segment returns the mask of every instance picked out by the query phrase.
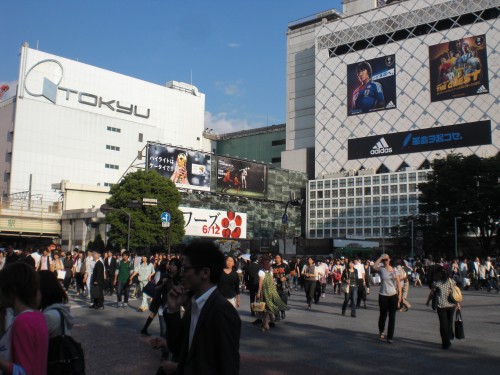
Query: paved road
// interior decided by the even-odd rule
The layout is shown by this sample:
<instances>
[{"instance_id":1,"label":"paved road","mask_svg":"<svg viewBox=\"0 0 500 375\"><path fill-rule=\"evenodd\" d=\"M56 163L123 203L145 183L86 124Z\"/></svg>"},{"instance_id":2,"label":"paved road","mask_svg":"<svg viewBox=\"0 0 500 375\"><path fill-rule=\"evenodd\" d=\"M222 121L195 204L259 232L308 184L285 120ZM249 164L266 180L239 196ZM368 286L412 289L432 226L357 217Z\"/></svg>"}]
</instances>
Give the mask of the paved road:
<instances>
[{"instance_id":1,"label":"paved road","mask_svg":"<svg viewBox=\"0 0 500 375\"><path fill-rule=\"evenodd\" d=\"M461 374L465 371L473 371L474 375L498 373L500 366L500 294L475 291L464 291L463 314L466 340L454 340L449 351L441 350L437 315L425 303L428 293L428 288L411 288L410 297L413 307L408 313L398 313L394 341L392 345L378 339L377 334L378 307L377 302L378 288L374 287L369 297L367 309L358 310L357 318L341 315L341 296L333 295L330 287L324 299L310 311L306 309L305 298L302 291L293 292L289 302L290 309L285 320L280 322L269 332L263 333L251 323L253 319L248 312L248 294L243 294L240 312L242 320L241 353L241 374L277 375L292 374L343 374ZM138 312L139 301L133 300L127 309L117 309L115 299L106 296L106 307L104 311L92 311L85 307L87 303L78 297L71 302L76 324L72 334L85 346L88 374L155 374L161 355L148 345L148 339L140 335L139 331L147 317L147 313ZM152 334L160 332L157 318L150 328Z\"/></svg>"}]
</instances>

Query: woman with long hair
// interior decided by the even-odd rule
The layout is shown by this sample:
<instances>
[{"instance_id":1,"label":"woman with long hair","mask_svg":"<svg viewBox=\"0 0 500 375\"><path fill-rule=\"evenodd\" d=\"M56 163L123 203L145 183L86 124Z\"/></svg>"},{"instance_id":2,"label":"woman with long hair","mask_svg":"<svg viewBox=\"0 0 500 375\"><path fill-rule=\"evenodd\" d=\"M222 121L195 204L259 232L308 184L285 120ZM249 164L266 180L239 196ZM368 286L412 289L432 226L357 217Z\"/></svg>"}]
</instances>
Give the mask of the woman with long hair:
<instances>
[{"instance_id":1,"label":"woman with long hair","mask_svg":"<svg viewBox=\"0 0 500 375\"><path fill-rule=\"evenodd\" d=\"M0 362L0 370L7 374L42 375L47 373L48 341L48 335L47 326L43 315L38 310L40 295L39 275L31 266L23 262L14 262L5 266L0 272L0 289L3 307L13 307L15 317L12 323L7 329L2 338L8 346Z\"/></svg>"},{"instance_id":2,"label":"woman with long hair","mask_svg":"<svg viewBox=\"0 0 500 375\"><path fill-rule=\"evenodd\" d=\"M348 286L349 290L344 293L344 302L342 306L342 315L344 315L349 301L351 301L351 316L356 318L356 301L358 288L360 280L358 276L358 269L354 268L354 264L352 259L342 274L342 283Z\"/></svg>"},{"instance_id":3,"label":"woman with long hair","mask_svg":"<svg viewBox=\"0 0 500 375\"><path fill-rule=\"evenodd\" d=\"M257 296L257 299L263 302L266 304L262 319L262 326L261 330L264 332L268 331L270 327L275 327L274 319L276 314L280 311L284 311L288 309L280 297L275 286L269 257L262 257L261 267L263 268L259 272L259 284Z\"/></svg>"},{"instance_id":4,"label":"woman with long hair","mask_svg":"<svg viewBox=\"0 0 500 375\"><path fill-rule=\"evenodd\" d=\"M159 267L158 271L166 277L161 278L157 285L157 287L149 308L150 314L144 326L140 332L144 335L149 336L148 328L158 313L160 313L159 319L160 325L160 334L164 339L166 336L166 325L162 315L166 302L166 297L171 288L174 286L180 285L181 280L180 277L181 261L177 258L172 258L169 263L167 271L166 263L162 262Z\"/></svg>"},{"instance_id":5,"label":"woman with long hair","mask_svg":"<svg viewBox=\"0 0 500 375\"><path fill-rule=\"evenodd\" d=\"M381 282L379 296L379 303L380 313L378 322L379 334L379 338L382 340L386 338L384 333L387 316L389 316L387 339L387 343L393 343L393 339L395 328L396 311L402 300L402 288L398 272L391 264L389 255L383 253L375 262L373 268L374 271L380 273Z\"/></svg>"},{"instance_id":6,"label":"woman with long hair","mask_svg":"<svg viewBox=\"0 0 500 375\"><path fill-rule=\"evenodd\" d=\"M134 269L134 273L130 276L130 285L134 277L138 274L138 280L140 287L141 292L142 290L142 302L139 311L143 312L149 309L148 302L148 295L143 292L144 288L153 277L155 273L154 269L153 264L149 263L146 255L141 256L141 262L136 272Z\"/></svg>"},{"instance_id":7,"label":"woman with long hair","mask_svg":"<svg viewBox=\"0 0 500 375\"><path fill-rule=\"evenodd\" d=\"M68 301L67 295L63 288L53 273L49 271L39 271L41 299L40 308L41 309L47 324L49 338L61 335L61 314L64 320L65 334L70 335L70 331L73 325L74 320L70 313L70 307L67 305Z\"/></svg>"}]
</instances>

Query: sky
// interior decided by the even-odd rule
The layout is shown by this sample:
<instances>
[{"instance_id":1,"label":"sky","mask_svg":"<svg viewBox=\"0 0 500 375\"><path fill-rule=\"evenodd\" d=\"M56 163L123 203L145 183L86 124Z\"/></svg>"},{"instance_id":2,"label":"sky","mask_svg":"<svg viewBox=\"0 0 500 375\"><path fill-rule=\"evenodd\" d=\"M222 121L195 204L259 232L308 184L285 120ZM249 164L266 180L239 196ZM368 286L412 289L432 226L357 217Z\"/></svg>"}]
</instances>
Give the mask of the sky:
<instances>
[{"instance_id":1,"label":"sky","mask_svg":"<svg viewBox=\"0 0 500 375\"><path fill-rule=\"evenodd\" d=\"M0 85L8 84L11 88L3 98L11 97L18 78L20 47L25 40L33 48L46 52L161 85L171 80L192 83L205 95L205 126L217 133L223 133L285 123L286 115L286 31L289 23L329 9L342 10L341 0L90 0L11 0L2 3L2 24L0 32Z\"/></svg>"}]
</instances>

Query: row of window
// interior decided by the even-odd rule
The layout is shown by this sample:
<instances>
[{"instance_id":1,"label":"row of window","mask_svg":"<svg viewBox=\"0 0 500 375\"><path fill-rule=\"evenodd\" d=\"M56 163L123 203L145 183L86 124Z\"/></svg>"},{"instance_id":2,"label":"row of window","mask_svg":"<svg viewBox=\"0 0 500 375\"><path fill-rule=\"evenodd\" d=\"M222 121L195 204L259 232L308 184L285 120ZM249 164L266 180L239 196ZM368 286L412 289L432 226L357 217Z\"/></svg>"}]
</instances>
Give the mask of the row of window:
<instances>
[{"instance_id":1,"label":"row of window","mask_svg":"<svg viewBox=\"0 0 500 375\"><path fill-rule=\"evenodd\" d=\"M106 148L107 150L120 151L120 147L119 146L107 145L106 144Z\"/></svg>"},{"instance_id":2,"label":"row of window","mask_svg":"<svg viewBox=\"0 0 500 375\"><path fill-rule=\"evenodd\" d=\"M371 206L408 204L417 203L418 199L417 194L411 194L407 195L394 195L390 196L386 195L360 198L346 198L310 201L309 206L310 210L334 207L352 207Z\"/></svg>"},{"instance_id":3,"label":"row of window","mask_svg":"<svg viewBox=\"0 0 500 375\"><path fill-rule=\"evenodd\" d=\"M121 129L119 128L108 126L107 127L107 131L115 132L117 133L121 133ZM143 142L143 133L138 133L138 142Z\"/></svg>"},{"instance_id":4,"label":"row of window","mask_svg":"<svg viewBox=\"0 0 500 375\"><path fill-rule=\"evenodd\" d=\"M310 191L309 196L310 200L319 199L326 199L342 197L367 196L372 195L387 195L390 193L391 195L401 193L417 193L417 183L410 183L410 184L374 186L373 187L347 188L319 191Z\"/></svg>"},{"instance_id":5,"label":"row of window","mask_svg":"<svg viewBox=\"0 0 500 375\"><path fill-rule=\"evenodd\" d=\"M322 180L311 181L309 186L311 190L320 190L334 188L339 188L369 185L388 185L389 183L393 184L409 182L417 183L417 176L419 182L423 182L426 180L428 172L412 172L410 173L388 174L359 177L343 178L320 181Z\"/></svg>"},{"instance_id":6,"label":"row of window","mask_svg":"<svg viewBox=\"0 0 500 375\"><path fill-rule=\"evenodd\" d=\"M119 168L119 166L118 165L110 164L106 163L105 166L105 168L118 170Z\"/></svg>"},{"instance_id":7,"label":"row of window","mask_svg":"<svg viewBox=\"0 0 500 375\"><path fill-rule=\"evenodd\" d=\"M381 238L383 235L388 238L391 234L387 228L383 231L379 228L351 228L345 229L313 229L309 230L309 238L344 238L347 236L352 236L370 238Z\"/></svg>"},{"instance_id":8,"label":"row of window","mask_svg":"<svg viewBox=\"0 0 500 375\"><path fill-rule=\"evenodd\" d=\"M389 206L357 208L348 208L317 210L311 210L309 217L312 219L316 218L355 217L368 217L380 215L400 215L411 215L416 213L418 209L418 205L414 201L413 204L407 205L399 205Z\"/></svg>"}]
</instances>

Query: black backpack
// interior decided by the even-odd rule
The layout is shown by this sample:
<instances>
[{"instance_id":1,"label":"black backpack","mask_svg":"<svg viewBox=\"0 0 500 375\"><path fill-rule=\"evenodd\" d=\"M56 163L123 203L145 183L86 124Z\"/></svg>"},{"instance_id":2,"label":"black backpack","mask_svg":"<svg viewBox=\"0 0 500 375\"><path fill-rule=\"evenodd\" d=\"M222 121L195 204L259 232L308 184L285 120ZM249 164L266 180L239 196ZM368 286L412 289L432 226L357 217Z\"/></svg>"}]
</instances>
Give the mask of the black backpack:
<instances>
[{"instance_id":1,"label":"black backpack","mask_svg":"<svg viewBox=\"0 0 500 375\"><path fill-rule=\"evenodd\" d=\"M84 353L81 344L74 340L71 336L65 335L65 328L64 317L60 310L57 310L60 316L61 324L61 330L62 334L58 336L49 339L47 370L47 374L54 375L85 375L85 366Z\"/></svg>"}]
</instances>

